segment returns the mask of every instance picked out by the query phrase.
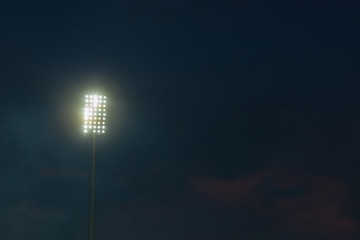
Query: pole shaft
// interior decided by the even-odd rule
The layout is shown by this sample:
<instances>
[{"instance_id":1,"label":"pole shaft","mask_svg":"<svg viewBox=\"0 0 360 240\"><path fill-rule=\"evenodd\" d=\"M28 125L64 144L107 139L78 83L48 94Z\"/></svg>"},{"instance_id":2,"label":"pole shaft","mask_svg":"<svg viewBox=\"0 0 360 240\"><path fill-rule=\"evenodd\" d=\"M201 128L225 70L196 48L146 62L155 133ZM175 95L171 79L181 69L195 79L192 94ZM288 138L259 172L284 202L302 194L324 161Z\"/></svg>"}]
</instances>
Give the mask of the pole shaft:
<instances>
[{"instance_id":1,"label":"pole shaft","mask_svg":"<svg viewBox=\"0 0 360 240\"><path fill-rule=\"evenodd\" d=\"M89 219L89 240L94 240L95 230L95 155L96 145L95 138L96 140L95 134L93 134L92 143L92 152L91 169L90 178L91 176L90 191L90 200Z\"/></svg>"}]
</instances>

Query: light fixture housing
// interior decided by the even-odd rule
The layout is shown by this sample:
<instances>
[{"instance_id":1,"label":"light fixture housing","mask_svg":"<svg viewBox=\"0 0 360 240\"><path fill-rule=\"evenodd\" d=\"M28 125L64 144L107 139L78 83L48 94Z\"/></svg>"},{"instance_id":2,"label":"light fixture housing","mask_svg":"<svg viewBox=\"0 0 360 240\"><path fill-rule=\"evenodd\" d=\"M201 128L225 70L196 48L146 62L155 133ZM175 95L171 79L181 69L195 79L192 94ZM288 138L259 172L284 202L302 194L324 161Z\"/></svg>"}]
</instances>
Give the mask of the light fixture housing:
<instances>
[{"instance_id":1,"label":"light fixture housing","mask_svg":"<svg viewBox=\"0 0 360 240\"><path fill-rule=\"evenodd\" d=\"M106 109L106 96L96 94L93 94L89 95L85 95L85 105L83 113L84 119L83 131L86 134L104 135L106 128L105 123L106 125L105 119L106 113L105 115ZM93 116L96 116L95 119L98 117L99 121L90 121L93 120ZM100 122L101 117L102 119Z\"/></svg>"}]
</instances>

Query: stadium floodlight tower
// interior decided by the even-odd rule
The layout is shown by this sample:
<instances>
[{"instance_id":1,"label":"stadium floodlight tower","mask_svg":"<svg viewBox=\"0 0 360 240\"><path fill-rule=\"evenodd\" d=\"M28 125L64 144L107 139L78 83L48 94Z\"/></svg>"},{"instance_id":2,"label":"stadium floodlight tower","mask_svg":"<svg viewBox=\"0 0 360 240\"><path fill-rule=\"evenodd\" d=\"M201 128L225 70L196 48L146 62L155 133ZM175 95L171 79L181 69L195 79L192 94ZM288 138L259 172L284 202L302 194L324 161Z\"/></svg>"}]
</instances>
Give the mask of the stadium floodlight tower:
<instances>
[{"instance_id":1,"label":"stadium floodlight tower","mask_svg":"<svg viewBox=\"0 0 360 240\"><path fill-rule=\"evenodd\" d=\"M92 150L91 171L90 176L91 180L90 187L90 197L89 220L89 227L88 231L89 240L94 240L95 226L95 160L96 138L97 135L102 135L105 133L106 109L107 100L106 96L95 94L90 95L85 95L84 122L84 133L87 134L92 135Z\"/></svg>"}]
</instances>

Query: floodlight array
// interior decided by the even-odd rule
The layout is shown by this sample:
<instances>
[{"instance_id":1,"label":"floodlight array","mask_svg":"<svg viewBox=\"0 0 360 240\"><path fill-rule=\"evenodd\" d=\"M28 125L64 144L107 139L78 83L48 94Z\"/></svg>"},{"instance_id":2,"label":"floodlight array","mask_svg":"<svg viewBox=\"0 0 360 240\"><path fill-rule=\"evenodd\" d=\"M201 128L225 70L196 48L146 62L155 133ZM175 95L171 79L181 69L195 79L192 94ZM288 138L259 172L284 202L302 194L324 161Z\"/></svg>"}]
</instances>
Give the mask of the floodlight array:
<instances>
[{"instance_id":1,"label":"floodlight array","mask_svg":"<svg viewBox=\"0 0 360 240\"><path fill-rule=\"evenodd\" d=\"M107 101L106 96L98 95L86 95L85 97L84 120L84 133L88 133L93 134L100 135L105 133L106 111L106 107Z\"/></svg>"}]
</instances>

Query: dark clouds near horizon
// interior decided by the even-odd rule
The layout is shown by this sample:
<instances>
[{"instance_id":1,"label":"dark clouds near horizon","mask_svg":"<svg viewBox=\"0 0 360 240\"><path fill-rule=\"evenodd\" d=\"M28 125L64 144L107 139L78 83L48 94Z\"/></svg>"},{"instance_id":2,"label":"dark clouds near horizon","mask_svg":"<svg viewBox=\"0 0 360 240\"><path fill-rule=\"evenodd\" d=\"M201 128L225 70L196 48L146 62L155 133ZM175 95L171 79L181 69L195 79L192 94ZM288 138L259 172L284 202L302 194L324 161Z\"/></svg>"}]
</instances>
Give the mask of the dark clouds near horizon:
<instances>
[{"instance_id":1,"label":"dark clouds near horizon","mask_svg":"<svg viewBox=\"0 0 360 240\"><path fill-rule=\"evenodd\" d=\"M351 240L360 238L359 180L360 136L359 30L358 2L354 1L290 0L281 2L236 0L214 1L139 0L135 1L1 1L0 6L0 77L3 91L1 107L4 130L1 142L0 181L0 239L61 239L78 240L87 238L90 142L81 132L81 99L86 90L98 88L107 93L109 100L109 133L98 141L96 238L121 239L333 239Z\"/></svg>"}]
</instances>

